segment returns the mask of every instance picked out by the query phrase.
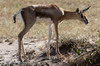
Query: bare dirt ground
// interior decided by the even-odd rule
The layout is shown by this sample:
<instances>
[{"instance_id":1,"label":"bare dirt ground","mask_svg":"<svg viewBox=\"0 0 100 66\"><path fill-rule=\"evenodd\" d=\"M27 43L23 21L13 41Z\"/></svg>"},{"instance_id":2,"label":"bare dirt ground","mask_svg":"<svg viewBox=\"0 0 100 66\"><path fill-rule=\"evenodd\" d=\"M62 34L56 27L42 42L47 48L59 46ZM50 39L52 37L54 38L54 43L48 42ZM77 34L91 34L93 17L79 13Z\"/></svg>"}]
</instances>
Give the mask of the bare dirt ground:
<instances>
[{"instance_id":1,"label":"bare dirt ground","mask_svg":"<svg viewBox=\"0 0 100 66\"><path fill-rule=\"evenodd\" d=\"M92 44L87 40L69 40L65 42L62 42L62 46L60 46L60 50L61 52L64 56L64 58L57 59L59 58L56 57L55 48L55 41L52 40L51 45L51 59L47 59L46 56L46 45L47 41L45 39L45 41L43 40L39 41L36 39L26 39L22 40L24 41L24 46L27 53L26 53L28 57L28 59L26 60L23 59L23 62L19 62L18 59L18 45L17 40L13 39L0 39L0 65L3 66L99 66L100 64L100 46L99 46L96 44Z\"/></svg>"}]
</instances>

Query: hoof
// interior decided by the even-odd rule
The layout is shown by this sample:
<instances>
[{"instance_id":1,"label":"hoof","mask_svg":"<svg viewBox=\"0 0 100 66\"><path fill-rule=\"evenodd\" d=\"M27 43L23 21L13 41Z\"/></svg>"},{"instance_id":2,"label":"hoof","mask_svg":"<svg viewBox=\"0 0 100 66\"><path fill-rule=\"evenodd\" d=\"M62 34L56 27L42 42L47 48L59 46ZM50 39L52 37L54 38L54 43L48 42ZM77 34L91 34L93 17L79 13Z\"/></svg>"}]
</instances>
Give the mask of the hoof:
<instances>
[{"instance_id":1,"label":"hoof","mask_svg":"<svg viewBox=\"0 0 100 66\"><path fill-rule=\"evenodd\" d=\"M23 56L23 57L25 60L26 61L30 60L29 59L27 55Z\"/></svg>"},{"instance_id":2,"label":"hoof","mask_svg":"<svg viewBox=\"0 0 100 66\"><path fill-rule=\"evenodd\" d=\"M21 62L22 62L22 58L17 59Z\"/></svg>"},{"instance_id":3,"label":"hoof","mask_svg":"<svg viewBox=\"0 0 100 66\"><path fill-rule=\"evenodd\" d=\"M61 54L57 54L57 58L62 59L65 57L60 53Z\"/></svg>"}]
</instances>

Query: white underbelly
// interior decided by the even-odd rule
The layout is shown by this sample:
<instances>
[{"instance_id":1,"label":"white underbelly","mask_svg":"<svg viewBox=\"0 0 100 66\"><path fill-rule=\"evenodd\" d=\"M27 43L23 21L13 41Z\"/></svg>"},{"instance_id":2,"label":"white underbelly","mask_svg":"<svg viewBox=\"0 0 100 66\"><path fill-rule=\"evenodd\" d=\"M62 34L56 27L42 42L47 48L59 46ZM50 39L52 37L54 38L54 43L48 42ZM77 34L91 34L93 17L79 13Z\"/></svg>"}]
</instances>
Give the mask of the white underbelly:
<instances>
[{"instance_id":1,"label":"white underbelly","mask_svg":"<svg viewBox=\"0 0 100 66\"><path fill-rule=\"evenodd\" d=\"M43 23L41 22L46 23L53 23L53 21L49 18L44 18L36 17L36 23Z\"/></svg>"}]
</instances>

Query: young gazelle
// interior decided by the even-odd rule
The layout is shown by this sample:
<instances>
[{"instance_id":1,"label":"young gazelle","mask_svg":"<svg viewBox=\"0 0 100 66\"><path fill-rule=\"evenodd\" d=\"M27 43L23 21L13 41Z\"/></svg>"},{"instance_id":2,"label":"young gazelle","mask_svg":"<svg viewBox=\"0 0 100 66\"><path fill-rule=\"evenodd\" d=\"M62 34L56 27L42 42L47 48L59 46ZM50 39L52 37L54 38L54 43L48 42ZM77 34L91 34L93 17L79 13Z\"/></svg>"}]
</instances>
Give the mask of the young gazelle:
<instances>
[{"instance_id":1,"label":"young gazelle","mask_svg":"<svg viewBox=\"0 0 100 66\"><path fill-rule=\"evenodd\" d=\"M77 10L72 12L63 10L56 5L32 5L34 6L30 6L23 8L14 15L13 20L14 18L14 23L16 23L16 16L19 14L21 14L24 24L25 25L23 30L19 33L18 38L18 48L19 46L18 50L19 56L19 60L22 61L21 54L21 48L23 52L25 57L26 57L25 50L24 52L24 47L22 41L23 36L24 36L35 23L37 19L37 17L42 18L50 18L52 22L53 23L49 23L49 29L48 34L49 32L48 36L49 34L48 39L48 43L47 47L48 51L47 50L47 55L50 59L50 43L52 32L51 24L54 24L56 35L56 52L58 57L61 57L62 56L59 50L58 41L59 37L58 32L58 26L59 22L63 21L61 20L77 19L85 23L86 24L88 24L88 22L87 18L82 14L90 8L91 7L86 8L83 10L79 10L79 8L75 9Z\"/></svg>"}]
</instances>

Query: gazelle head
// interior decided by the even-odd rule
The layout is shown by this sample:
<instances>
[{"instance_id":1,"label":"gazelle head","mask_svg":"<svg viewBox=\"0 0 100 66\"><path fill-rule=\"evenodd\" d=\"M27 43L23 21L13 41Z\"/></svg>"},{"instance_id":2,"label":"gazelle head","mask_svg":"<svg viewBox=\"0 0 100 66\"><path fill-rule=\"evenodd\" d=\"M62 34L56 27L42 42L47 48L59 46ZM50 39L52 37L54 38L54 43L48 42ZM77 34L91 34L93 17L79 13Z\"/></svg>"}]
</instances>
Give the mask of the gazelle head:
<instances>
[{"instance_id":1,"label":"gazelle head","mask_svg":"<svg viewBox=\"0 0 100 66\"><path fill-rule=\"evenodd\" d=\"M89 7L82 10L79 10L79 8L76 9L76 12L78 16L78 20L79 19L86 24L88 24L88 21L85 15L84 16L84 12L86 12L90 7L89 5Z\"/></svg>"}]
</instances>

